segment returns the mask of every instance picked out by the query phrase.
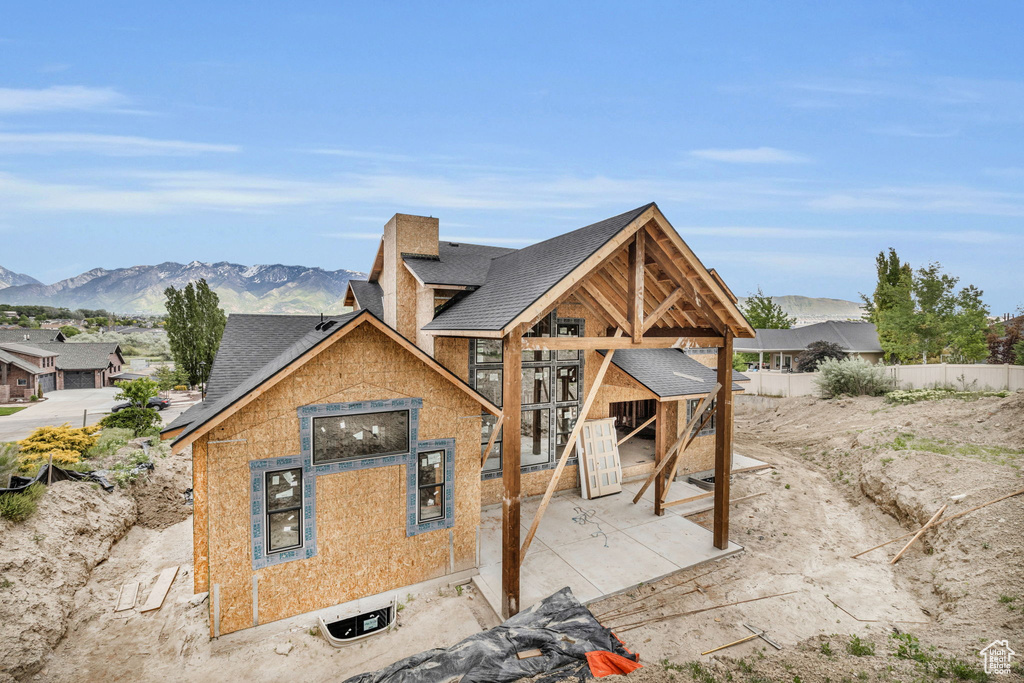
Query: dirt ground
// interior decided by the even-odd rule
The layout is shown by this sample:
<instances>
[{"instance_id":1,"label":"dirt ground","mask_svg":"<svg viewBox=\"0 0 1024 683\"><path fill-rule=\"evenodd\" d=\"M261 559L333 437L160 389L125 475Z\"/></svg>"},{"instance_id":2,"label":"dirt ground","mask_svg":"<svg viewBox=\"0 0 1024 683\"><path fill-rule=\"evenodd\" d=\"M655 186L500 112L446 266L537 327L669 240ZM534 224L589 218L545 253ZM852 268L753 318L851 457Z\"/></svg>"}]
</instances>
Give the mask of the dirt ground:
<instances>
[{"instance_id":1,"label":"dirt ground","mask_svg":"<svg viewBox=\"0 0 1024 683\"><path fill-rule=\"evenodd\" d=\"M896 543L853 560L851 555L919 528L944 504L947 516L1024 487L1024 394L969 403L953 400L890 407L880 399L747 399L737 408L736 451L769 462L774 469L735 475L732 498L764 493L733 506L731 535L746 551L591 605L592 611L640 656L646 667L624 678L631 681L912 681L963 677L981 681L979 650L998 638L1022 653L1024 645L1024 496L1006 500L931 530L894 566L888 562L904 543ZM311 632L313 617L301 616L209 640L206 601L191 594L191 526L173 500L188 465L172 460L163 467L167 480L151 489L158 501L154 529L136 525L110 550L85 556L68 534L53 540L82 555L75 578L57 582L70 588L73 599L65 604L67 633L50 655L44 654L53 636L32 638L49 618L18 622L38 654L40 668L15 670L20 679L45 681L118 680L268 680L344 678L430 648L447 646L498 621L472 589L431 591L406 600L398 630L337 651ZM144 596L161 569L174 564L182 567L162 609L145 614L112 611L120 585L141 580ZM776 651L758 638L708 656L699 653L749 635L744 623L761 628L784 649ZM2 534L20 533L18 544L0 544L5 575L11 566L10 548L34 548L31 527ZM61 505L83 505L100 499L88 485L62 482L60 487L82 492ZM7 666L12 628L0 622L0 659ZM781 593L790 594L692 614L681 613ZM919 641L903 641L907 658L896 657L894 633L911 635ZM28 565L25 571L50 572L39 559ZM130 516L100 510L92 516L121 519ZM112 519L107 537L116 541L118 525ZM997 680L1024 680L1021 670ZM43 508L33 520L50 517Z\"/></svg>"}]
</instances>

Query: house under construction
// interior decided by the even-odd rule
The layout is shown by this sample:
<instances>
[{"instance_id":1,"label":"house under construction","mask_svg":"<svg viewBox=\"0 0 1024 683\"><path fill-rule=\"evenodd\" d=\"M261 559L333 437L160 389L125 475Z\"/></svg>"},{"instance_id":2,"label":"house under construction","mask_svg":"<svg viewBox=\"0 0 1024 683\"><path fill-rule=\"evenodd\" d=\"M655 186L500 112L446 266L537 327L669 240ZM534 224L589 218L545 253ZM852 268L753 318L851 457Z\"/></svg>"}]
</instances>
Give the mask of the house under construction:
<instances>
[{"instance_id":1,"label":"house under construction","mask_svg":"<svg viewBox=\"0 0 1024 683\"><path fill-rule=\"evenodd\" d=\"M732 468L733 394L742 390L732 369L733 338L754 336L725 283L701 262L653 203L519 250L440 241L438 219L398 214L387 223L368 280L351 282L344 302L353 312L333 317L230 315L203 401L175 420L164 432L177 452L191 445L193 461L195 591L211 591L210 633L218 635L298 614L353 603L437 578L476 576L497 611L508 617L578 573L584 600L650 579L729 550L729 474ZM615 557L634 562L616 581L587 573L605 571L588 543L623 543ZM705 497L713 500L714 522L711 534L673 514L679 504ZM548 526L584 507L575 524L605 519L604 540ZM713 483L713 491L675 500L676 484L694 473ZM659 548L676 542L679 557Z\"/></svg>"}]
</instances>

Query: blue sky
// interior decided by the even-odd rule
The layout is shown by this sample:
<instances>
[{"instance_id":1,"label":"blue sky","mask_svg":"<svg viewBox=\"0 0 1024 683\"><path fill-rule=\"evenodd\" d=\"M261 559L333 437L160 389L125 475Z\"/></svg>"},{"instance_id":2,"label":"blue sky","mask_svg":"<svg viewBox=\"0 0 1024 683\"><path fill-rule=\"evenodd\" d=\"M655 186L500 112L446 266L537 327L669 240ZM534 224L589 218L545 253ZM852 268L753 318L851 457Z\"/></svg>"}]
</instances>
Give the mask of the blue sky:
<instances>
[{"instance_id":1,"label":"blue sky","mask_svg":"<svg viewBox=\"0 0 1024 683\"><path fill-rule=\"evenodd\" d=\"M518 247L655 200L707 266L717 268L734 290L855 299L873 287L875 254L891 245L916 266L932 260L981 289L994 314L1024 305L1021 271L1024 242L1024 48L1019 35L1024 9L1019 3L860 2L840 3L294 3L80 3L7 3L0 29L0 264L49 283L94 268L196 260L291 264L366 270L382 226L395 211L438 216L447 238Z\"/></svg>"}]
</instances>

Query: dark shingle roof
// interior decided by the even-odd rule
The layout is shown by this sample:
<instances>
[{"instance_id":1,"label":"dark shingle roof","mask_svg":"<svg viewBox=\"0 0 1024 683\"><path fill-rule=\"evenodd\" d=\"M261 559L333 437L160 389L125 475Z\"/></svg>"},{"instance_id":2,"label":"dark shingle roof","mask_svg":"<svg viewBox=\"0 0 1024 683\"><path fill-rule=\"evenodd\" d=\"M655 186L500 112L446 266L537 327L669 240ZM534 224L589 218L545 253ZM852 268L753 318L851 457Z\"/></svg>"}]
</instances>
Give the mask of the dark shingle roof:
<instances>
[{"instance_id":1,"label":"dark shingle roof","mask_svg":"<svg viewBox=\"0 0 1024 683\"><path fill-rule=\"evenodd\" d=\"M44 374L53 372L53 368L42 368L0 349L0 362L13 365L22 369L31 374Z\"/></svg>"},{"instance_id":2,"label":"dark shingle roof","mask_svg":"<svg viewBox=\"0 0 1024 683\"><path fill-rule=\"evenodd\" d=\"M660 397L705 395L712 389L717 380L717 370L703 365L679 349L630 349L616 350L611 362ZM742 391L743 387L734 382L749 380L738 372L733 371L733 391Z\"/></svg>"},{"instance_id":3,"label":"dark shingle roof","mask_svg":"<svg viewBox=\"0 0 1024 683\"><path fill-rule=\"evenodd\" d=\"M107 368L110 363L109 355L119 350L119 344L112 342L94 342L72 343L51 342L47 343L32 344L41 349L57 352L56 367L61 370L95 370Z\"/></svg>"},{"instance_id":4,"label":"dark shingle roof","mask_svg":"<svg viewBox=\"0 0 1024 683\"><path fill-rule=\"evenodd\" d=\"M58 339L63 340L64 338L59 330L47 329L36 329L19 328L15 329L0 329L0 342L22 343L26 341L34 343L41 343L50 342ZM27 334L28 340L24 339Z\"/></svg>"},{"instance_id":5,"label":"dark shingle roof","mask_svg":"<svg viewBox=\"0 0 1024 683\"><path fill-rule=\"evenodd\" d=\"M39 357L51 357L59 354L55 351L51 351L40 348L36 346L31 346L26 344L8 343L0 342L0 349L12 352Z\"/></svg>"},{"instance_id":6,"label":"dark shingle roof","mask_svg":"<svg viewBox=\"0 0 1024 683\"><path fill-rule=\"evenodd\" d=\"M195 430L203 423L224 410L242 398L342 327L349 321L363 313L363 311L354 311L346 314L324 319L336 322L325 329L318 329L319 318L305 328L305 332L300 337L291 336L292 342L271 359L253 371L227 391L223 393L223 385L217 387L221 395L212 399L209 389L205 401L186 412L193 413L189 423L179 437L183 437ZM224 367L234 367L234 359L239 355L243 355L245 351L230 353L222 346L218 351L215 363L224 355ZM265 331L255 335L254 344L261 348L265 348L260 342L268 336ZM173 423L165 429L176 428ZM299 316L286 316L292 318Z\"/></svg>"},{"instance_id":7,"label":"dark shingle roof","mask_svg":"<svg viewBox=\"0 0 1024 683\"><path fill-rule=\"evenodd\" d=\"M195 405L184 412L166 426L165 430L176 429L190 423L206 408L228 393L250 376L276 357L320 322L320 316L294 315L231 314L228 319L207 385L206 401Z\"/></svg>"},{"instance_id":8,"label":"dark shingle roof","mask_svg":"<svg viewBox=\"0 0 1024 683\"><path fill-rule=\"evenodd\" d=\"M451 306L423 328L429 330L500 330L645 211L654 204L648 204L631 211L504 255L492 260L486 279L482 286Z\"/></svg>"},{"instance_id":9,"label":"dark shingle roof","mask_svg":"<svg viewBox=\"0 0 1024 683\"><path fill-rule=\"evenodd\" d=\"M817 341L826 341L836 343L846 352L880 353L883 351L880 345L876 328L873 323L854 321L829 321L790 329L757 329L755 339L735 339L734 350L740 352L797 351L804 349L810 344Z\"/></svg>"},{"instance_id":10,"label":"dark shingle roof","mask_svg":"<svg viewBox=\"0 0 1024 683\"><path fill-rule=\"evenodd\" d=\"M372 313L379 318L384 318L382 298L383 294L381 286L376 282L371 282L359 280L349 280L348 284L351 288L359 305Z\"/></svg>"},{"instance_id":11,"label":"dark shingle roof","mask_svg":"<svg viewBox=\"0 0 1024 683\"><path fill-rule=\"evenodd\" d=\"M470 286L479 286L484 284L493 259L515 251L516 249L441 241L439 245L439 255L438 259L417 257L410 255L403 255L403 259L406 264L424 284Z\"/></svg>"}]
</instances>

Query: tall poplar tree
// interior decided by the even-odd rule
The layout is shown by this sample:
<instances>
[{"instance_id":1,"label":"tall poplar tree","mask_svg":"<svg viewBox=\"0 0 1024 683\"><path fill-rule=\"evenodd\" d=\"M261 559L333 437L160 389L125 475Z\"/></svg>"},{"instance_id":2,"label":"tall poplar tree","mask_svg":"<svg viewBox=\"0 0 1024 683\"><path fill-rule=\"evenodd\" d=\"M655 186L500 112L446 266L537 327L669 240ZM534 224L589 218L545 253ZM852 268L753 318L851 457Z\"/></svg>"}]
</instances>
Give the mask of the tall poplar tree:
<instances>
[{"instance_id":1,"label":"tall poplar tree","mask_svg":"<svg viewBox=\"0 0 1024 683\"><path fill-rule=\"evenodd\" d=\"M165 289L167 315L165 326L176 368L187 374L189 383L194 386L207 381L227 319L223 310L219 308L219 298L203 278L196 282L190 282L179 291L172 286Z\"/></svg>"}]
</instances>

